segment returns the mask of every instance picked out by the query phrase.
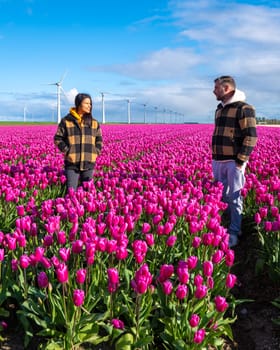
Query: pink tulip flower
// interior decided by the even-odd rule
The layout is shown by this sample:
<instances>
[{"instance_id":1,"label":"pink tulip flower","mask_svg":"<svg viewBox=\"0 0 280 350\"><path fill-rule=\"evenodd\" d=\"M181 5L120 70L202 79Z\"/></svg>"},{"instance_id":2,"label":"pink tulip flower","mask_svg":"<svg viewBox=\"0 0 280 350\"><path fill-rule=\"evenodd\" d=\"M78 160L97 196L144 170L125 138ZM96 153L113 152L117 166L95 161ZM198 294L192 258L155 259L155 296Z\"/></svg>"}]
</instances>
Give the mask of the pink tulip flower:
<instances>
[{"instance_id":1,"label":"pink tulip flower","mask_svg":"<svg viewBox=\"0 0 280 350\"><path fill-rule=\"evenodd\" d=\"M152 247L154 244L154 235L152 234L146 233L145 235L145 239L148 245L148 246Z\"/></svg>"},{"instance_id":2,"label":"pink tulip flower","mask_svg":"<svg viewBox=\"0 0 280 350\"><path fill-rule=\"evenodd\" d=\"M189 321L190 326L193 328L197 327L200 321L200 319L199 315L195 314L192 314Z\"/></svg>"},{"instance_id":3,"label":"pink tulip flower","mask_svg":"<svg viewBox=\"0 0 280 350\"><path fill-rule=\"evenodd\" d=\"M161 221L162 219L162 215L155 215L153 218L153 223L154 225L158 225Z\"/></svg>"},{"instance_id":4,"label":"pink tulip flower","mask_svg":"<svg viewBox=\"0 0 280 350\"><path fill-rule=\"evenodd\" d=\"M260 213L257 212L254 216L254 219L255 223L259 225L261 223L262 219Z\"/></svg>"},{"instance_id":5,"label":"pink tulip flower","mask_svg":"<svg viewBox=\"0 0 280 350\"><path fill-rule=\"evenodd\" d=\"M44 247L38 246L40 247L36 247L34 254L36 259L37 259L38 263L44 255L45 249Z\"/></svg>"},{"instance_id":6,"label":"pink tulip flower","mask_svg":"<svg viewBox=\"0 0 280 350\"><path fill-rule=\"evenodd\" d=\"M49 247L53 245L54 240L52 235L46 235L43 240L43 246L45 247Z\"/></svg>"},{"instance_id":7,"label":"pink tulip flower","mask_svg":"<svg viewBox=\"0 0 280 350\"><path fill-rule=\"evenodd\" d=\"M224 252L221 250L216 250L213 255L212 258L212 262L215 264L217 264L221 262L224 256Z\"/></svg>"},{"instance_id":8,"label":"pink tulip flower","mask_svg":"<svg viewBox=\"0 0 280 350\"><path fill-rule=\"evenodd\" d=\"M82 306L82 305L84 302L85 294L84 290L78 289L77 289L73 291L73 301L74 305L78 307Z\"/></svg>"},{"instance_id":9,"label":"pink tulip flower","mask_svg":"<svg viewBox=\"0 0 280 350\"><path fill-rule=\"evenodd\" d=\"M188 265L186 261L181 261L183 260L179 261L178 266L176 272L178 276L180 283L184 284L188 283L189 279L189 276Z\"/></svg>"},{"instance_id":10,"label":"pink tulip flower","mask_svg":"<svg viewBox=\"0 0 280 350\"><path fill-rule=\"evenodd\" d=\"M113 284L118 284L119 282L119 277L118 270L115 268L109 268L108 270L107 268L108 280L109 282Z\"/></svg>"},{"instance_id":11,"label":"pink tulip flower","mask_svg":"<svg viewBox=\"0 0 280 350\"><path fill-rule=\"evenodd\" d=\"M17 206L17 212L18 216L24 216L25 214L25 210L23 205L19 205L21 206Z\"/></svg>"},{"instance_id":12,"label":"pink tulip flower","mask_svg":"<svg viewBox=\"0 0 280 350\"><path fill-rule=\"evenodd\" d=\"M134 257L137 263L140 264L144 261L146 254L148 249L147 244L145 241L139 240L135 240L132 244L132 246Z\"/></svg>"},{"instance_id":13,"label":"pink tulip flower","mask_svg":"<svg viewBox=\"0 0 280 350\"><path fill-rule=\"evenodd\" d=\"M235 255L234 251L229 249L226 253L225 257L226 265L229 267L233 266L235 257Z\"/></svg>"},{"instance_id":14,"label":"pink tulip flower","mask_svg":"<svg viewBox=\"0 0 280 350\"><path fill-rule=\"evenodd\" d=\"M271 209L271 214L272 216L277 218L279 214L279 208L275 206L272 206Z\"/></svg>"},{"instance_id":15,"label":"pink tulip flower","mask_svg":"<svg viewBox=\"0 0 280 350\"><path fill-rule=\"evenodd\" d=\"M260 208L259 209L259 213L261 217L262 218L263 218L267 217L268 213L268 207L262 207Z\"/></svg>"},{"instance_id":16,"label":"pink tulip flower","mask_svg":"<svg viewBox=\"0 0 280 350\"><path fill-rule=\"evenodd\" d=\"M198 299L203 299L206 295L208 290L207 286L202 284L202 285L197 286L195 291L194 296Z\"/></svg>"},{"instance_id":17,"label":"pink tulip flower","mask_svg":"<svg viewBox=\"0 0 280 350\"><path fill-rule=\"evenodd\" d=\"M202 239L202 243L207 246L208 246L212 245L214 236L213 233L205 233L204 235L203 233Z\"/></svg>"},{"instance_id":18,"label":"pink tulip flower","mask_svg":"<svg viewBox=\"0 0 280 350\"><path fill-rule=\"evenodd\" d=\"M188 256L187 263L188 269L191 270L195 269L197 265L198 261L198 257L196 256L190 256L189 258Z\"/></svg>"},{"instance_id":19,"label":"pink tulip flower","mask_svg":"<svg viewBox=\"0 0 280 350\"><path fill-rule=\"evenodd\" d=\"M3 327L1 328L5 330L8 329L8 324L4 321L0 321L0 326Z\"/></svg>"},{"instance_id":20,"label":"pink tulip flower","mask_svg":"<svg viewBox=\"0 0 280 350\"><path fill-rule=\"evenodd\" d=\"M48 287L49 281L46 273L42 271L38 274L37 279L37 280L39 288L43 289Z\"/></svg>"},{"instance_id":21,"label":"pink tulip flower","mask_svg":"<svg viewBox=\"0 0 280 350\"><path fill-rule=\"evenodd\" d=\"M203 272L206 277L212 276L213 272L213 263L210 261L207 261L203 262Z\"/></svg>"},{"instance_id":22,"label":"pink tulip flower","mask_svg":"<svg viewBox=\"0 0 280 350\"><path fill-rule=\"evenodd\" d=\"M163 282L169 278L170 278L173 273L174 273L174 269L173 265L171 265L165 264L161 266L160 269L158 280L162 283Z\"/></svg>"},{"instance_id":23,"label":"pink tulip flower","mask_svg":"<svg viewBox=\"0 0 280 350\"><path fill-rule=\"evenodd\" d=\"M43 266L46 270L47 269L51 268L52 264L53 264L50 260L50 259L44 256L40 259L40 262ZM34 267L36 265L35 263Z\"/></svg>"},{"instance_id":24,"label":"pink tulip flower","mask_svg":"<svg viewBox=\"0 0 280 350\"><path fill-rule=\"evenodd\" d=\"M148 234L146 233L150 232L151 228L151 225L150 224L145 222L146 223L143 223L142 227L142 231L144 234Z\"/></svg>"},{"instance_id":25,"label":"pink tulip flower","mask_svg":"<svg viewBox=\"0 0 280 350\"><path fill-rule=\"evenodd\" d=\"M209 289L213 289L214 287L215 281L214 283L214 278L212 276L208 276L207 279L207 286Z\"/></svg>"},{"instance_id":26,"label":"pink tulip flower","mask_svg":"<svg viewBox=\"0 0 280 350\"><path fill-rule=\"evenodd\" d=\"M192 243L192 247L194 248L198 248L200 246L201 242L201 238L197 236L196 235L193 239Z\"/></svg>"},{"instance_id":27,"label":"pink tulip flower","mask_svg":"<svg viewBox=\"0 0 280 350\"><path fill-rule=\"evenodd\" d=\"M194 335L194 340L193 338L194 343L198 344L202 343L205 337L206 332L205 329L200 329L196 331Z\"/></svg>"},{"instance_id":28,"label":"pink tulip flower","mask_svg":"<svg viewBox=\"0 0 280 350\"><path fill-rule=\"evenodd\" d=\"M168 235L172 231L174 227L174 223L168 222L167 221L164 225L163 233L164 235Z\"/></svg>"},{"instance_id":29,"label":"pink tulip flower","mask_svg":"<svg viewBox=\"0 0 280 350\"><path fill-rule=\"evenodd\" d=\"M17 241L15 237L14 237L9 234L7 234L5 238L6 238L7 243L9 251L10 250L14 250L16 249L16 245Z\"/></svg>"},{"instance_id":30,"label":"pink tulip flower","mask_svg":"<svg viewBox=\"0 0 280 350\"><path fill-rule=\"evenodd\" d=\"M116 251L117 247L117 241L115 240L109 240L107 241L106 250L108 254L109 252L109 254L115 251Z\"/></svg>"},{"instance_id":31,"label":"pink tulip flower","mask_svg":"<svg viewBox=\"0 0 280 350\"><path fill-rule=\"evenodd\" d=\"M272 231L272 222L270 221L265 221L264 224L264 228L266 232L268 232Z\"/></svg>"},{"instance_id":32,"label":"pink tulip flower","mask_svg":"<svg viewBox=\"0 0 280 350\"><path fill-rule=\"evenodd\" d=\"M58 281L63 284L63 283L67 283L68 281L69 272L68 271L67 265L66 265L63 263L61 263L55 270Z\"/></svg>"},{"instance_id":33,"label":"pink tulip flower","mask_svg":"<svg viewBox=\"0 0 280 350\"><path fill-rule=\"evenodd\" d=\"M116 258L119 260L125 260L127 258L128 254L128 253L127 249L123 247L120 247L116 249Z\"/></svg>"},{"instance_id":34,"label":"pink tulip flower","mask_svg":"<svg viewBox=\"0 0 280 350\"><path fill-rule=\"evenodd\" d=\"M58 231L57 234L57 240L58 244L63 245L66 243L66 233L63 231Z\"/></svg>"},{"instance_id":35,"label":"pink tulip flower","mask_svg":"<svg viewBox=\"0 0 280 350\"><path fill-rule=\"evenodd\" d=\"M26 240L26 236L22 234L20 234L17 238L18 246L22 248L26 247L26 242L27 244Z\"/></svg>"},{"instance_id":36,"label":"pink tulip flower","mask_svg":"<svg viewBox=\"0 0 280 350\"><path fill-rule=\"evenodd\" d=\"M147 264L144 264L137 270L135 274L135 278L131 281L131 285L133 289L134 289L136 293L143 294L147 291L152 282L152 276L150 272Z\"/></svg>"},{"instance_id":37,"label":"pink tulip flower","mask_svg":"<svg viewBox=\"0 0 280 350\"><path fill-rule=\"evenodd\" d=\"M5 252L3 248L0 248L0 262L2 262L3 261L5 256Z\"/></svg>"},{"instance_id":38,"label":"pink tulip flower","mask_svg":"<svg viewBox=\"0 0 280 350\"><path fill-rule=\"evenodd\" d=\"M84 243L82 240L77 240L73 242L72 243L72 252L75 254L79 254L83 251L83 247Z\"/></svg>"},{"instance_id":39,"label":"pink tulip flower","mask_svg":"<svg viewBox=\"0 0 280 350\"><path fill-rule=\"evenodd\" d=\"M76 271L76 282L79 284L83 284L85 282L86 278L86 269L80 269Z\"/></svg>"},{"instance_id":40,"label":"pink tulip flower","mask_svg":"<svg viewBox=\"0 0 280 350\"><path fill-rule=\"evenodd\" d=\"M199 274L195 276L194 279L194 285L197 287L203 283L203 277Z\"/></svg>"},{"instance_id":41,"label":"pink tulip flower","mask_svg":"<svg viewBox=\"0 0 280 350\"><path fill-rule=\"evenodd\" d=\"M97 223L96 230L97 234L99 235L103 235L107 226L106 223L102 222L98 224Z\"/></svg>"},{"instance_id":42,"label":"pink tulip flower","mask_svg":"<svg viewBox=\"0 0 280 350\"><path fill-rule=\"evenodd\" d=\"M30 264L30 260L28 256L26 255L21 255L19 259L19 264L22 269L24 269L28 268L28 267Z\"/></svg>"},{"instance_id":43,"label":"pink tulip flower","mask_svg":"<svg viewBox=\"0 0 280 350\"><path fill-rule=\"evenodd\" d=\"M226 302L226 298L225 298L221 296L216 296L214 300L216 308L217 311L220 312L224 312L228 307L228 303Z\"/></svg>"},{"instance_id":44,"label":"pink tulip flower","mask_svg":"<svg viewBox=\"0 0 280 350\"><path fill-rule=\"evenodd\" d=\"M162 289L164 294L166 295L170 295L172 293L173 287L172 282L170 280L166 280L162 282Z\"/></svg>"},{"instance_id":45,"label":"pink tulip flower","mask_svg":"<svg viewBox=\"0 0 280 350\"><path fill-rule=\"evenodd\" d=\"M177 238L177 236L173 235L171 237L170 235L166 241L166 245L170 247L173 247L175 245Z\"/></svg>"},{"instance_id":46,"label":"pink tulip flower","mask_svg":"<svg viewBox=\"0 0 280 350\"><path fill-rule=\"evenodd\" d=\"M124 322L118 319L112 319L111 322L114 328L123 330L124 328Z\"/></svg>"},{"instance_id":47,"label":"pink tulip flower","mask_svg":"<svg viewBox=\"0 0 280 350\"><path fill-rule=\"evenodd\" d=\"M71 253L70 248L63 248L65 247L59 249L59 255L61 259L65 262L67 262L69 260L70 256Z\"/></svg>"},{"instance_id":48,"label":"pink tulip flower","mask_svg":"<svg viewBox=\"0 0 280 350\"><path fill-rule=\"evenodd\" d=\"M237 279L237 276L233 274L229 273L226 278L226 287L229 288L233 288L236 283Z\"/></svg>"},{"instance_id":49,"label":"pink tulip flower","mask_svg":"<svg viewBox=\"0 0 280 350\"><path fill-rule=\"evenodd\" d=\"M18 269L18 260L16 259L12 259L11 262L11 267L12 271L17 271Z\"/></svg>"},{"instance_id":50,"label":"pink tulip flower","mask_svg":"<svg viewBox=\"0 0 280 350\"><path fill-rule=\"evenodd\" d=\"M179 284L176 291L176 297L180 300L184 299L187 295L188 291L188 287L184 284Z\"/></svg>"}]
</instances>

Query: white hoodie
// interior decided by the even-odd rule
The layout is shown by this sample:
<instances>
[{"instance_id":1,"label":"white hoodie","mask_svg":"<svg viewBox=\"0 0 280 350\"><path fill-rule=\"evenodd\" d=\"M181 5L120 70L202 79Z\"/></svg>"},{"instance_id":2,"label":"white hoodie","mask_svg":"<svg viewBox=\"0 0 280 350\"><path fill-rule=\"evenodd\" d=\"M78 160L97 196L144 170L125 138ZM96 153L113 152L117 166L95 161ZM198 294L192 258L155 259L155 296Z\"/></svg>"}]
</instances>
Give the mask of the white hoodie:
<instances>
[{"instance_id":1,"label":"white hoodie","mask_svg":"<svg viewBox=\"0 0 280 350\"><path fill-rule=\"evenodd\" d=\"M242 101L244 102L246 98L246 96L244 92L238 89L235 89L234 95L227 101L224 103L221 104L224 106L231 103Z\"/></svg>"}]
</instances>

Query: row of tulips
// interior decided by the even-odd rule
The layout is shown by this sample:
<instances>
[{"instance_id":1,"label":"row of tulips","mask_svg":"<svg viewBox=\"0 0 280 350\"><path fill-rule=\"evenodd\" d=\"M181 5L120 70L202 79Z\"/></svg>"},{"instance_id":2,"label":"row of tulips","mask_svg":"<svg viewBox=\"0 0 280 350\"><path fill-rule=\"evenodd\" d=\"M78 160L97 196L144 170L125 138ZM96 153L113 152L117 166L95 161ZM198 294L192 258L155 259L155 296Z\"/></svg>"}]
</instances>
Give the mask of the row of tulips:
<instances>
[{"instance_id":1,"label":"row of tulips","mask_svg":"<svg viewBox=\"0 0 280 350\"><path fill-rule=\"evenodd\" d=\"M257 226L259 246L258 257L256 268L257 272L267 271L271 280L276 284L280 285L280 192L280 135L279 128L271 128L259 127L258 131L259 135L259 142L256 150L253 154L250 161L246 184L243 192L247 205L247 213L254 216L254 221Z\"/></svg>"},{"instance_id":2,"label":"row of tulips","mask_svg":"<svg viewBox=\"0 0 280 350\"><path fill-rule=\"evenodd\" d=\"M64 193L63 159L53 146L54 126L26 128L22 127L3 128L3 141L1 145L0 198L1 202L0 217L1 221L0 246L1 284L0 306L11 297L18 302L18 319L26 329L25 347L34 335L43 337L41 349L75 349L81 344L107 342L116 349L147 349L158 346L168 349L206 349L208 345L221 347L225 335L232 337L230 323L234 321L234 309L236 302L229 291L236 284L236 276L229 271L234 262L234 251L228 248L228 233L221 225L221 214L226 206L221 201L222 185L212 182L210 144L212 125L182 126L129 126L103 126L104 149L97 162L94 179L76 192ZM248 187L243 190L248 204L255 190L249 177ZM251 162L248 176L254 176L255 160ZM276 167L268 169L277 178ZM255 174L256 182L265 179ZM259 209L253 206L246 211Z\"/></svg>"}]
</instances>

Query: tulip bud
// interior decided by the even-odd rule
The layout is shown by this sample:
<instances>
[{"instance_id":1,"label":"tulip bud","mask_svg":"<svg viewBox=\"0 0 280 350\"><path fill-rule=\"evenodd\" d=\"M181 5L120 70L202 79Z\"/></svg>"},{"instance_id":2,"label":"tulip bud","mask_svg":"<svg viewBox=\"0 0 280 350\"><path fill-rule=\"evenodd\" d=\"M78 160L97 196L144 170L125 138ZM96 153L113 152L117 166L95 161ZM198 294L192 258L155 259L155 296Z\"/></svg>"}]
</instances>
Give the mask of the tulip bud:
<instances>
[{"instance_id":1,"label":"tulip bud","mask_svg":"<svg viewBox=\"0 0 280 350\"><path fill-rule=\"evenodd\" d=\"M206 331L203 329L201 329L195 332L193 341L198 344L202 343L205 337L205 335Z\"/></svg>"},{"instance_id":2,"label":"tulip bud","mask_svg":"<svg viewBox=\"0 0 280 350\"><path fill-rule=\"evenodd\" d=\"M216 308L217 311L219 312L223 312L227 309L228 305L225 298L220 296L216 296L214 300Z\"/></svg>"},{"instance_id":3,"label":"tulip bud","mask_svg":"<svg viewBox=\"0 0 280 350\"><path fill-rule=\"evenodd\" d=\"M73 296L73 302L75 306L80 307L83 303L84 302L85 294L83 290L77 289L75 291L74 289Z\"/></svg>"},{"instance_id":4,"label":"tulip bud","mask_svg":"<svg viewBox=\"0 0 280 350\"><path fill-rule=\"evenodd\" d=\"M197 327L200 321L200 319L199 315L195 314L192 314L192 315L189 321L190 326L194 328L195 327Z\"/></svg>"},{"instance_id":5,"label":"tulip bud","mask_svg":"<svg viewBox=\"0 0 280 350\"><path fill-rule=\"evenodd\" d=\"M42 272L39 273L37 277L37 280L39 288L44 288L48 287L49 282L46 273L42 271Z\"/></svg>"}]
</instances>

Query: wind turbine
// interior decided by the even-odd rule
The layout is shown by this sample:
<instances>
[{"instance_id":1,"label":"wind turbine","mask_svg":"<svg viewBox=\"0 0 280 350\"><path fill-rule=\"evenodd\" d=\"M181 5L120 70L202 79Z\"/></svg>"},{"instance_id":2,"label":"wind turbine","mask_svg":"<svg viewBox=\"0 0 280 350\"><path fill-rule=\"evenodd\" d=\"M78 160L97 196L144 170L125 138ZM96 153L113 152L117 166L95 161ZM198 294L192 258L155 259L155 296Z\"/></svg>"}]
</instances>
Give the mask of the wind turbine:
<instances>
[{"instance_id":1,"label":"wind turbine","mask_svg":"<svg viewBox=\"0 0 280 350\"><path fill-rule=\"evenodd\" d=\"M157 106L154 107L155 111L155 124L157 124L158 108Z\"/></svg>"},{"instance_id":2,"label":"wind turbine","mask_svg":"<svg viewBox=\"0 0 280 350\"><path fill-rule=\"evenodd\" d=\"M60 80L60 81L53 83L47 84L50 85L56 85L57 87L57 123L59 124L61 120L61 90L63 90L62 85L62 83L66 75L66 71Z\"/></svg>"},{"instance_id":3,"label":"wind turbine","mask_svg":"<svg viewBox=\"0 0 280 350\"><path fill-rule=\"evenodd\" d=\"M142 105L144 108L144 125L146 122L146 116L147 112L146 114L147 110L146 112L147 106L147 102L143 103Z\"/></svg>"}]
</instances>

